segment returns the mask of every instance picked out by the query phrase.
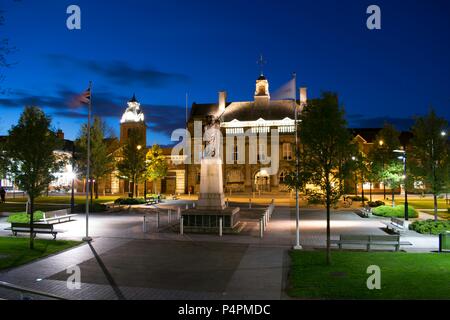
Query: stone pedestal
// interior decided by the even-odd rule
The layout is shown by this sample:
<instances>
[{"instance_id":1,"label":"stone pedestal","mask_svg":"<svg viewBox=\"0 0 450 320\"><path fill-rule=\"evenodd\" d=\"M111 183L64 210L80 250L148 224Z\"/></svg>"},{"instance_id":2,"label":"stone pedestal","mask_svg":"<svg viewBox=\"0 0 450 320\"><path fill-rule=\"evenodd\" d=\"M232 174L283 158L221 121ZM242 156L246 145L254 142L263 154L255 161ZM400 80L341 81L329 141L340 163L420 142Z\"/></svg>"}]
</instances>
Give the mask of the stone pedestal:
<instances>
[{"instance_id":1,"label":"stone pedestal","mask_svg":"<svg viewBox=\"0 0 450 320\"><path fill-rule=\"evenodd\" d=\"M197 205L198 210L222 210L226 207L225 203L225 199L223 189L222 164L222 160L214 158L205 158L201 160L201 170L200 193Z\"/></svg>"}]
</instances>

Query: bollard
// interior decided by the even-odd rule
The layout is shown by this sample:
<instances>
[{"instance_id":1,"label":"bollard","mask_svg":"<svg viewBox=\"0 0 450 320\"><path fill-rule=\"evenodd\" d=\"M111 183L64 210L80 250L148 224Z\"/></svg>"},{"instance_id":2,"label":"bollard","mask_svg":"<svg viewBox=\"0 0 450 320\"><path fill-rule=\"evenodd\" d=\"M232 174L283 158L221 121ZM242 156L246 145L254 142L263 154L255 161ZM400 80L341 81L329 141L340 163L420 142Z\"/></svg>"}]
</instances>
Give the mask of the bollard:
<instances>
[{"instance_id":1,"label":"bollard","mask_svg":"<svg viewBox=\"0 0 450 320\"><path fill-rule=\"evenodd\" d=\"M223 226L222 217L219 217L219 236L222 237L223 233Z\"/></svg>"},{"instance_id":2,"label":"bollard","mask_svg":"<svg viewBox=\"0 0 450 320\"><path fill-rule=\"evenodd\" d=\"M264 232L263 227L263 218L260 218L260 238L263 238L263 230Z\"/></svg>"},{"instance_id":3,"label":"bollard","mask_svg":"<svg viewBox=\"0 0 450 320\"><path fill-rule=\"evenodd\" d=\"M181 208L179 207L177 207L177 218L180 219L181 215Z\"/></svg>"},{"instance_id":4,"label":"bollard","mask_svg":"<svg viewBox=\"0 0 450 320\"><path fill-rule=\"evenodd\" d=\"M146 233L146 217L144 214L143 219L143 233Z\"/></svg>"},{"instance_id":5,"label":"bollard","mask_svg":"<svg viewBox=\"0 0 450 320\"><path fill-rule=\"evenodd\" d=\"M170 208L167 213L168 215L168 223L169 225L171 221L169 220L171 220L170 213Z\"/></svg>"},{"instance_id":6,"label":"bollard","mask_svg":"<svg viewBox=\"0 0 450 320\"><path fill-rule=\"evenodd\" d=\"M171 209L168 209L169 222L170 222L172 214Z\"/></svg>"},{"instance_id":7,"label":"bollard","mask_svg":"<svg viewBox=\"0 0 450 320\"><path fill-rule=\"evenodd\" d=\"M183 235L184 233L184 228L183 230L184 226L184 219L182 216L180 219L180 235Z\"/></svg>"}]
</instances>

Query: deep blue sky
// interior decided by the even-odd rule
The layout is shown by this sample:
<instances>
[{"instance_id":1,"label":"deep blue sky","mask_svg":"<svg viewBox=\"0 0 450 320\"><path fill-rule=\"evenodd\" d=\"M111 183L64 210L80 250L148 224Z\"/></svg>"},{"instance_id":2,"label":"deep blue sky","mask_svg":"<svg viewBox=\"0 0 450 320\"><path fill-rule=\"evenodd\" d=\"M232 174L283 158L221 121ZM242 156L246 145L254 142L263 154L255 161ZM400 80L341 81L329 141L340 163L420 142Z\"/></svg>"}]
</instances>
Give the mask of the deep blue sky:
<instances>
[{"instance_id":1,"label":"deep blue sky","mask_svg":"<svg viewBox=\"0 0 450 320\"><path fill-rule=\"evenodd\" d=\"M169 133L175 128L184 126L184 109L185 93L189 92L189 102L216 102L218 90L226 89L230 101L251 100L259 70L256 62L261 52L267 61L265 69L272 91L289 79L292 72L297 71L299 85L307 85L310 97L317 97L324 89L338 92L344 105L351 126L373 127L381 126L384 120L390 120L403 129L411 123L411 116L425 113L431 104L441 116L450 119L450 0L330 1L238 0L216 1L155 1L133 0L122 1L48 0L2 0L0 8L5 10L5 25L0 28L0 38L8 37L18 52L8 56L9 62L17 62L10 68L2 71L5 77L0 86L9 89L0 96L0 134L4 134L18 118L25 104L37 104L53 116L54 126L63 128L68 138L74 139L84 118L83 109L70 108L70 101L74 94L83 91L91 79L94 84L93 111L104 117L117 134L119 118L134 91L144 107L149 129L147 143L169 144ZM382 31L369 31L366 27L366 7L371 4L380 5L382 12ZM69 31L66 27L66 8L71 4L80 5L82 12L82 31Z\"/></svg>"}]
</instances>

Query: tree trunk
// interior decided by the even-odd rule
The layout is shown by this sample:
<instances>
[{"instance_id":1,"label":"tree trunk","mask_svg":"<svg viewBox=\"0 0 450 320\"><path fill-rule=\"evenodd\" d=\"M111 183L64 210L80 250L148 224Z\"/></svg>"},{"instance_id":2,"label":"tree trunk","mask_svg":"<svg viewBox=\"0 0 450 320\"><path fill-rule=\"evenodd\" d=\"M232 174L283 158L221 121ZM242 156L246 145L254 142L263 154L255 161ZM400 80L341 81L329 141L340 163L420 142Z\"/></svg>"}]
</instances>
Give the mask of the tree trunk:
<instances>
[{"instance_id":1,"label":"tree trunk","mask_svg":"<svg viewBox=\"0 0 450 320\"><path fill-rule=\"evenodd\" d=\"M372 203L372 182L370 182L370 187L369 192L370 196L370 200Z\"/></svg>"},{"instance_id":2,"label":"tree trunk","mask_svg":"<svg viewBox=\"0 0 450 320\"><path fill-rule=\"evenodd\" d=\"M326 205L327 217L327 221L326 238L327 236L326 243L326 264L329 265L331 264L331 253L330 224L330 216L331 196L331 188L328 175L326 177Z\"/></svg>"},{"instance_id":3,"label":"tree trunk","mask_svg":"<svg viewBox=\"0 0 450 320\"><path fill-rule=\"evenodd\" d=\"M361 193L362 199L362 204L363 208L365 206L365 202L364 197L365 196L364 193L364 180L362 180L362 189Z\"/></svg>"},{"instance_id":4,"label":"tree trunk","mask_svg":"<svg viewBox=\"0 0 450 320\"><path fill-rule=\"evenodd\" d=\"M95 180L97 183L94 184L95 192L95 199L98 199L99 197L98 188L98 178L95 178Z\"/></svg>"},{"instance_id":5,"label":"tree trunk","mask_svg":"<svg viewBox=\"0 0 450 320\"><path fill-rule=\"evenodd\" d=\"M147 196L147 180L144 180L144 199L146 202Z\"/></svg>"},{"instance_id":6,"label":"tree trunk","mask_svg":"<svg viewBox=\"0 0 450 320\"><path fill-rule=\"evenodd\" d=\"M438 210L437 195L435 194L433 195L434 201L434 220L437 221L438 221Z\"/></svg>"},{"instance_id":7,"label":"tree trunk","mask_svg":"<svg viewBox=\"0 0 450 320\"><path fill-rule=\"evenodd\" d=\"M95 184L93 182L93 178L91 178L89 184L90 182L90 204L91 210L92 212L93 202L93 188Z\"/></svg>"},{"instance_id":8,"label":"tree trunk","mask_svg":"<svg viewBox=\"0 0 450 320\"><path fill-rule=\"evenodd\" d=\"M29 205L28 209L30 212L30 249L33 250L34 248L34 197L30 197L29 195Z\"/></svg>"}]
</instances>

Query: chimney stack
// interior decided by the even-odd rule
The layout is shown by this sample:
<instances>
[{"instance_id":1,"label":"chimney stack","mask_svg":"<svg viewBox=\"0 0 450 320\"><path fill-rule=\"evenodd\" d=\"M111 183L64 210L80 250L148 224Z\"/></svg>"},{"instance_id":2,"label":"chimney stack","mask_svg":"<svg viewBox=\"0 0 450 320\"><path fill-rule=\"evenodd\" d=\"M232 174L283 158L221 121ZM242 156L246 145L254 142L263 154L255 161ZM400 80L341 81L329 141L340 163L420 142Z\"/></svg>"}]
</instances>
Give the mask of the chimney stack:
<instances>
[{"instance_id":1,"label":"chimney stack","mask_svg":"<svg viewBox=\"0 0 450 320\"><path fill-rule=\"evenodd\" d=\"M305 87L301 87L300 90L300 105L303 107L307 102L307 88Z\"/></svg>"},{"instance_id":2,"label":"chimney stack","mask_svg":"<svg viewBox=\"0 0 450 320\"><path fill-rule=\"evenodd\" d=\"M58 129L56 133L57 137L58 138L62 140L64 140L64 132L60 129Z\"/></svg>"},{"instance_id":3,"label":"chimney stack","mask_svg":"<svg viewBox=\"0 0 450 320\"><path fill-rule=\"evenodd\" d=\"M225 111L226 103L227 94L226 91L220 91L219 94L219 112L220 114L224 112Z\"/></svg>"}]
</instances>

